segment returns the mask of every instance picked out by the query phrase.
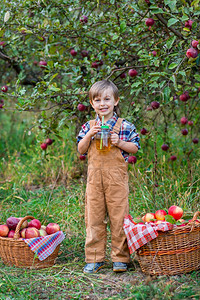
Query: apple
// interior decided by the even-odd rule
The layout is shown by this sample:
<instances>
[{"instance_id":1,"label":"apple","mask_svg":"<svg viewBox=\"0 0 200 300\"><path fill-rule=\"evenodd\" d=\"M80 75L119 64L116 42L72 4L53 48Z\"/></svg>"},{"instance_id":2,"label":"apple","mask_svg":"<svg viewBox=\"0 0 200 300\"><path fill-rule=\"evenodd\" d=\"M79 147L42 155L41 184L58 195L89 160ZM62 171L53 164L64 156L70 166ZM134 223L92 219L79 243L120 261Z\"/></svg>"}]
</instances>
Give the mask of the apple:
<instances>
[{"instance_id":1,"label":"apple","mask_svg":"<svg viewBox=\"0 0 200 300\"><path fill-rule=\"evenodd\" d=\"M120 73L120 78L123 78L121 79L126 78L126 73L122 73L121 75Z\"/></svg>"},{"instance_id":2,"label":"apple","mask_svg":"<svg viewBox=\"0 0 200 300\"><path fill-rule=\"evenodd\" d=\"M128 73L130 77L134 77L137 76L138 73L137 70L133 69L130 69Z\"/></svg>"},{"instance_id":3,"label":"apple","mask_svg":"<svg viewBox=\"0 0 200 300\"><path fill-rule=\"evenodd\" d=\"M186 55L188 58L193 57L191 58L196 58L198 55L198 51L194 48L189 48L186 53Z\"/></svg>"},{"instance_id":4,"label":"apple","mask_svg":"<svg viewBox=\"0 0 200 300\"><path fill-rule=\"evenodd\" d=\"M38 219L34 219L32 220L28 223L28 227L33 227L38 229L38 231L41 227L41 223Z\"/></svg>"},{"instance_id":5,"label":"apple","mask_svg":"<svg viewBox=\"0 0 200 300\"><path fill-rule=\"evenodd\" d=\"M51 145L53 142L53 140L49 138L47 138L45 142L47 145Z\"/></svg>"},{"instance_id":6,"label":"apple","mask_svg":"<svg viewBox=\"0 0 200 300\"><path fill-rule=\"evenodd\" d=\"M0 109L4 108L3 107L3 104L1 102L0 104Z\"/></svg>"},{"instance_id":7,"label":"apple","mask_svg":"<svg viewBox=\"0 0 200 300\"><path fill-rule=\"evenodd\" d=\"M185 27L189 28L191 30L192 29L192 25L193 21L191 20L189 20L185 22Z\"/></svg>"},{"instance_id":8,"label":"apple","mask_svg":"<svg viewBox=\"0 0 200 300\"><path fill-rule=\"evenodd\" d=\"M157 54L158 53L154 50L153 52L152 50L152 55L155 57Z\"/></svg>"},{"instance_id":9,"label":"apple","mask_svg":"<svg viewBox=\"0 0 200 300\"><path fill-rule=\"evenodd\" d=\"M79 103L77 107L79 111L85 111L86 110L86 106L84 104L80 103Z\"/></svg>"},{"instance_id":10,"label":"apple","mask_svg":"<svg viewBox=\"0 0 200 300\"><path fill-rule=\"evenodd\" d=\"M98 68L99 64L97 61L93 61L95 62L92 62L91 66L93 67L91 68Z\"/></svg>"},{"instance_id":11,"label":"apple","mask_svg":"<svg viewBox=\"0 0 200 300\"><path fill-rule=\"evenodd\" d=\"M188 134L188 130L185 128L181 130L182 135L186 136Z\"/></svg>"},{"instance_id":12,"label":"apple","mask_svg":"<svg viewBox=\"0 0 200 300\"><path fill-rule=\"evenodd\" d=\"M145 22L146 25L149 26L153 26L155 22L154 19L150 18L147 18Z\"/></svg>"},{"instance_id":13,"label":"apple","mask_svg":"<svg viewBox=\"0 0 200 300\"><path fill-rule=\"evenodd\" d=\"M26 228L25 234L25 238L27 239L39 237L40 235L40 234L38 229L34 227L30 227Z\"/></svg>"},{"instance_id":14,"label":"apple","mask_svg":"<svg viewBox=\"0 0 200 300\"><path fill-rule=\"evenodd\" d=\"M142 128L140 131L141 134L144 135L149 131L145 128Z\"/></svg>"},{"instance_id":15,"label":"apple","mask_svg":"<svg viewBox=\"0 0 200 300\"><path fill-rule=\"evenodd\" d=\"M153 213L146 213L144 217L145 222L149 222L153 221L154 218L155 220L155 214Z\"/></svg>"},{"instance_id":16,"label":"apple","mask_svg":"<svg viewBox=\"0 0 200 300\"><path fill-rule=\"evenodd\" d=\"M58 232L56 231L60 231L60 226L56 223L50 223L46 226L46 230L47 234L52 234Z\"/></svg>"},{"instance_id":17,"label":"apple","mask_svg":"<svg viewBox=\"0 0 200 300\"><path fill-rule=\"evenodd\" d=\"M88 17L84 15L83 14L80 18L80 22L83 23L87 23L88 21Z\"/></svg>"},{"instance_id":18,"label":"apple","mask_svg":"<svg viewBox=\"0 0 200 300\"><path fill-rule=\"evenodd\" d=\"M45 225L41 225L41 229L42 229L46 230L46 226Z\"/></svg>"},{"instance_id":19,"label":"apple","mask_svg":"<svg viewBox=\"0 0 200 300\"><path fill-rule=\"evenodd\" d=\"M47 236L48 235L45 229L41 228L39 230L40 236Z\"/></svg>"},{"instance_id":20,"label":"apple","mask_svg":"<svg viewBox=\"0 0 200 300\"><path fill-rule=\"evenodd\" d=\"M73 49L71 49L70 53L74 58L77 54L77 51Z\"/></svg>"},{"instance_id":21,"label":"apple","mask_svg":"<svg viewBox=\"0 0 200 300\"><path fill-rule=\"evenodd\" d=\"M48 145L46 143L42 143L40 146L42 150L46 150Z\"/></svg>"},{"instance_id":22,"label":"apple","mask_svg":"<svg viewBox=\"0 0 200 300\"><path fill-rule=\"evenodd\" d=\"M188 123L189 126L193 126L193 121L189 120Z\"/></svg>"},{"instance_id":23,"label":"apple","mask_svg":"<svg viewBox=\"0 0 200 300\"><path fill-rule=\"evenodd\" d=\"M15 230L10 230L8 234L8 238L14 238Z\"/></svg>"},{"instance_id":24,"label":"apple","mask_svg":"<svg viewBox=\"0 0 200 300\"><path fill-rule=\"evenodd\" d=\"M154 102L151 102L151 107L154 109L158 109L160 105L160 103L156 101L152 101Z\"/></svg>"},{"instance_id":25,"label":"apple","mask_svg":"<svg viewBox=\"0 0 200 300\"><path fill-rule=\"evenodd\" d=\"M192 142L195 144L198 144L199 140L198 138L193 138Z\"/></svg>"},{"instance_id":26,"label":"apple","mask_svg":"<svg viewBox=\"0 0 200 300\"><path fill-rule=\"evenodd\" d=\"M182 208L175 205L174 205L170 207L168 211L169 216L170 215L176 220L180 219L183 215L183 210Z\"/></svg>"},{"instance_id":27,"label":"apple","mask_svg":"<svg viewBox=\"0 0 200 300\"><path fill-rule=\"evenodd\" d=\"M169 148L168 144L163 144L161 147L161 148L163 151L167 151Z\"/></svg>"},{"instance_id":28,"label":"apple","mask_svg":"<svg viewBox=\"0 0 200 300\"><path fill-rule=\"evenodd\" d=\"M161 220L161 221L165 220L165 215L167 215L167 212L164 210L157 210L155 213L155 217L157 220Z\"/></svg>"},{"instance_id":29,"label":"apple","mask_svg":"<svg viewBox=\"0 0 200 300\"><path fill-rule=\"evenodd\" d=\"M4 86L3 85L1 89L2 91L2 92L6 93L8 91L8 87L9 86L5 85Z\"/></svg>"},{"instance_id":30,"label":"apple","mask_svg":"<svg viewBox=\"0 0 200 300\"><path fill-rule=\"evenodd\" d=\"M174 155L173 154L170 158L171 161L175 161L177 158L178 157Z\"/></svg>"},{"instance_id":31,"label":"apple","mask_svg":"<svg viewBox=\"0 0 200 300\"><path fill-rule=\"evenodd\" d=\"M89 54L87 50L82 50L81 53L82 57L88 57Z\"/></svg>"},{"instance_id":32,"label":"apple","mask_svg":"<svg viewBox=\"0 0 200 300\"><path fill-rule=\"evenodd\" d=\"M191 47L197 48L197 47L199 43L199 41L195 40L193 40L191 44L193 46Z\"/></svg>"},{"instance_id":33,"label":"apple","mask_svg":"<svg viewBox=\"0 0 200 300\"><path fill-rule=\"evenodd\" d=\"M47 62L43 60L41 62L40 60L38 64L39 66L39 67L43 69L46 68L47 64Z\"/></svg>"},{"instance_id":34,"label":"apple","mask_svg":"<svg viewBox=\"0 0 200 300\"><path fill-rule=\"evenodd\" d=\"M6 237L8 235L9 231L9 227L5 224L1 225L0 226L0 236L2 237Z\"/></svg>"},{"instance_id":35,"label":"apple","mask_svg":"<svg viewBox=\"0 0 200 300\"><path fill-rule=\"evenodd\" d=\"M180 121L182 125L183 124L184 125L188 123L188 119L186 117L182 117Z\"/></svg>"},{"instance_id":36,"label":"apple","mask_svg":"<svg viewBox=\"0 0 200 300\"><path fill-rule=\"evenodd\" d=\"M135 156L129 156L128 159L128 163L135 164L137 161L137 157Z\"/></svg>"},{"instance_id":37,"label":"apple","mask_svg":"<svg viewBox=\"0 0 200 300\"><path fill-rule=\"evenodd\" d=\"M33 63L33 65L37 65L38 63L38 61L34 60Z\"/></svg>"},{"instance_id":38,"label":"apple","mask_svg":"<svg viewBox=\"0 0 200 300\"><path fill-rule=\"evenodd\" d=\"M5 47L6 46L6 42L5 41L1 41L0 44L1 47Z\"/></svg>"},{"instance_id":39,"label":"apple","mask_svg":"<svg viewBox=\"0 0 200 300\"><path fill-rule=\"evenodd\" d=\"M80 155L79 158L80 160L84 161L86 158L86 156L84 155Z\"/></svg>"},{"instance_id":40,"label":"apple","mask_svg":"<svg viewBox=\"0 0 200 300\"><path fill-rule=\"evenodd\" d=\"M148 111L152 111L154 109L150 106L148 106L146 110Z\"/></svg>"},{"instance_id":41,"label":"apple","mask_svg":"<svg viewBox=\"0 0 200 300\"><path fill-rule=\"evenodd\" d=\"M188 99L186 95L185 94L181 94L179 98L180 98L181 101L186 102Z\"/></svg>"},{"instance_id":42,"label":"apple","mask_svg":"<svg viewBox=\"0 0 200 300\"><path fill-rule=\"evenodd\" d=\"M27 228L22 228L24 229L20 230L20 236L23 238L25 238L25 233Z\"/></svg>"}]
</instances>

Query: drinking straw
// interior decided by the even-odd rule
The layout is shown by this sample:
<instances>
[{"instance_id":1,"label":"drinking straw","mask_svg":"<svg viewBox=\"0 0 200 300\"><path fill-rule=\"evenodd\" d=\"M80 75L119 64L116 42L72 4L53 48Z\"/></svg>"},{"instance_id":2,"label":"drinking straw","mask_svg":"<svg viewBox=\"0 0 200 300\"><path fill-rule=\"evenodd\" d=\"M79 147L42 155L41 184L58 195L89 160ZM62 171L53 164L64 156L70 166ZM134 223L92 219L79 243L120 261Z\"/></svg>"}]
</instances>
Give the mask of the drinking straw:
<instances>
[{"instance_id":1,"label":"drinking straw","mask_svg":"<svg viewBox=\"0 0 200 300\"><path fill-rule=\"evenodd\" d=\"M100 151L102 148L103 136L103 132L101 133L100 146ZM104 124L104 115L102 118L102 127Z\"/></svg>"}]
</instances>

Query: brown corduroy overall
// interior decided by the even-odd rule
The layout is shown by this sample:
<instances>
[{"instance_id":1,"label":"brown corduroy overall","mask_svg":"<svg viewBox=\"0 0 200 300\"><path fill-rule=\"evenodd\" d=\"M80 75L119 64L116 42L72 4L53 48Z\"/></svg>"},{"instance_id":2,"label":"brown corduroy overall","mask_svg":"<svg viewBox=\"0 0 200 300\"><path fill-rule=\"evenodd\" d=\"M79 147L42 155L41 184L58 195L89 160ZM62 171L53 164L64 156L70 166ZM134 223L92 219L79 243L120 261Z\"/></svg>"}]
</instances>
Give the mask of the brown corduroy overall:
<instances>
[{"instance_id":1,"label":"brown corduroy overall","mask_svg":"<svg viewBox=\"0 0 200 300\"><path fill-rule=\"evenodd\" d=\"M95 140L92 140L88 152L88 172L86 192L85 214L86 230L86 238L85 249L86 263L101 262L105 260L105 255L107 238L106 223L106 213L109 217L111 233L111 258L113 262L120 262L129 263L130 257L126 237L123 228L124 217L128 212L129 208L128 199L129 189L128 184L127 163L121 153L121 150L112 144L110 151L105 153L96 149ZM119 133L121 124L123 119L119 118L112 130L117 134ZM90 128L95 125L95 120L90 120Z\"/></svg>"}]
</instances>

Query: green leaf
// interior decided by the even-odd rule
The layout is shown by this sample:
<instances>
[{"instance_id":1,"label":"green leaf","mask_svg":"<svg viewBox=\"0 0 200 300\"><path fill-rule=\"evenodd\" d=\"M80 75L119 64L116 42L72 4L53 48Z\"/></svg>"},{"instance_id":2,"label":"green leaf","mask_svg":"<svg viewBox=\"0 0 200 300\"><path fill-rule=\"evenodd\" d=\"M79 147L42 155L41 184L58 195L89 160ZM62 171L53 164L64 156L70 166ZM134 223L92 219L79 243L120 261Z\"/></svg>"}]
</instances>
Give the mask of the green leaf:
<instances>
[{"instance_id":1,"label":"green leaf","mask_svg":"<svg viewBox=\"0 0 200 300\"><path fill-rule=\"evenodd\" d=\"M168 85L167 87L165 87L163 91L164 95L164 99L165 101L169 101L171 90Z\"/></svg>"},{"instance_id":2,"label":"green leaf","mask_svg":"<svg viewBox=\"0 0 200 300\"><path fill-rule=\"evenodd\" d=\"M170 49L175 41L177 39L175 38L177 37L173 36L169 38L166 43L167 48Z\"/></svg>"},{"instance_id":3,"label":"green leaf","mask_svg":"<svg viewBox=\"0 0 200 300\"><path fill-rule=\"evenodd\" d=\"M165 217L165 221L170 222L168 223L175 224L176 222L176 220L170 215L166 215Z\"/></svg>"},{"instance_id":4,"label":"green leaf","mask_svg":"<svg viewBox=\"0 0 200 300\"><path fill-rule=\"evenodd\" d=\"M175 18L170 18L168 21L167 25L168 27L172 26L172 25L177 23L179 20Z\"/></svg>"},{"instance_id":5,"label":"green leaf","mask_svg":"<svg viewBox=\"0 0 200 300\"><path fill-rule=\"evenodd\" d=\"M133 217L133 222L138 224L139 223L144 223L142 219L134 218Z\"/></svg>"},{"instance_id":6,"label":"green leaf","mask_svg":"<svg viewBox=\"0 0 200 300\"><path fill-rule=\"evenodd\" d=\"M168 5L172 11L175 11L176 10L176 6L177 0L164 0L165 5Z\"/></svg>"},{"instance_id":7,"label":"green leaf","mask_svg":"<svg viewBox=\"0 0 200 300\"><path fill-rule=\"evenodd\" d=\"M120 31L123 32L126 30L126 22L124 21L123 20L120 24Z\"/></svg>"},{"instance_id":8,"label":"green leaf","mask_svg":"<svg viewBox=\"0 0 200 300\"><path fill-rule=\"evenodd\" d=\"M156 6L150 6L151 13L155 14L160 13L164 13L162 14L166 13L162 10L163 9Z\"/></svg>"},{"instance_id":9,"label":"green leaf","mask_svg":"<svg viewBox=\"0 0 200 300\"><path fill-rule=\"evenodd\" d=\"M178 65L178 63L171 63L168 68L171 69L173 69L177 67Z\"/></svg>"},{"instance_id":10,"label":"green leaf","mask_svg":"<svg viewBox=\"0 0 200 300\"><path fill-rule=\"evenodd\" d=\"M195 74L194 77L197 81L200 81L200 75L199 74Z\"/></svg>"}]
</instances>

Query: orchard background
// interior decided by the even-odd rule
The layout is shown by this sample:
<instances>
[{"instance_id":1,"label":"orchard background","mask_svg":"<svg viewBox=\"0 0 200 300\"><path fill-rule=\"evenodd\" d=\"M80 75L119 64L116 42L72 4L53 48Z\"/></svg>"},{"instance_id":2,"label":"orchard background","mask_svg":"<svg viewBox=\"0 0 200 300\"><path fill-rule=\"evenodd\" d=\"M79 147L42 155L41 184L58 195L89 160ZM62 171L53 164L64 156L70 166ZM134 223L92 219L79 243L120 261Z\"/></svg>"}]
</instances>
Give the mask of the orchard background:
<instances>
[{"instance_id":1,"label":"orchard background","mask_svg":"<svg viewBox=\"0 0 200 300\"><path fill-rule=\"evenodd\" d=\"M88 91L93 82L103 79L110 79L119 87L121 116L135 124L140 136L141 149L129 165L130 197L130 211L133 216L142 215L146 212L169 208L173 204L181 206L186 214L192 214L199 209L199 168L200 72L200 17L200 1L170 0L109 1L43 0L34 1L2 0L0 6L0 145L0 222L4 222L10 215L22 216L31 214L45 222L54 221L60 224L67 237L63 245L59 263L65 271L61 272L58 266L50 273L46 274L46 297L38 299L56 299L54 281L57 275L58 300L65 296L70 292L73 298L98 299L105 288L101 277L92 277L91 282L81 271L84 261L84 197L87 163L77 152L76 136L82 124L95 116L89 104ZM141 273L136 261L128 277L107 277L108 269L104 275L107 286L107 297L118 295L135 299L152 299L161 293L163 299L187 299L198 297L198 272L178 279L162 279L149 283ZM23 296L29 299L40 297L42 289L41 278L44 274L28 273L29 289L25 288L23 270L13 283L4 277L5 273L13 273L13 269L2 265L2 297L13 296L18 299ZM65 290L59 288L61 280ZM135 289L139 281L142 288ZM37 289L36 281L41 281ZM124 281L118 286L118 280ZM135 283L130 283L134 276Z\"/></svg>"}]
</instances>

